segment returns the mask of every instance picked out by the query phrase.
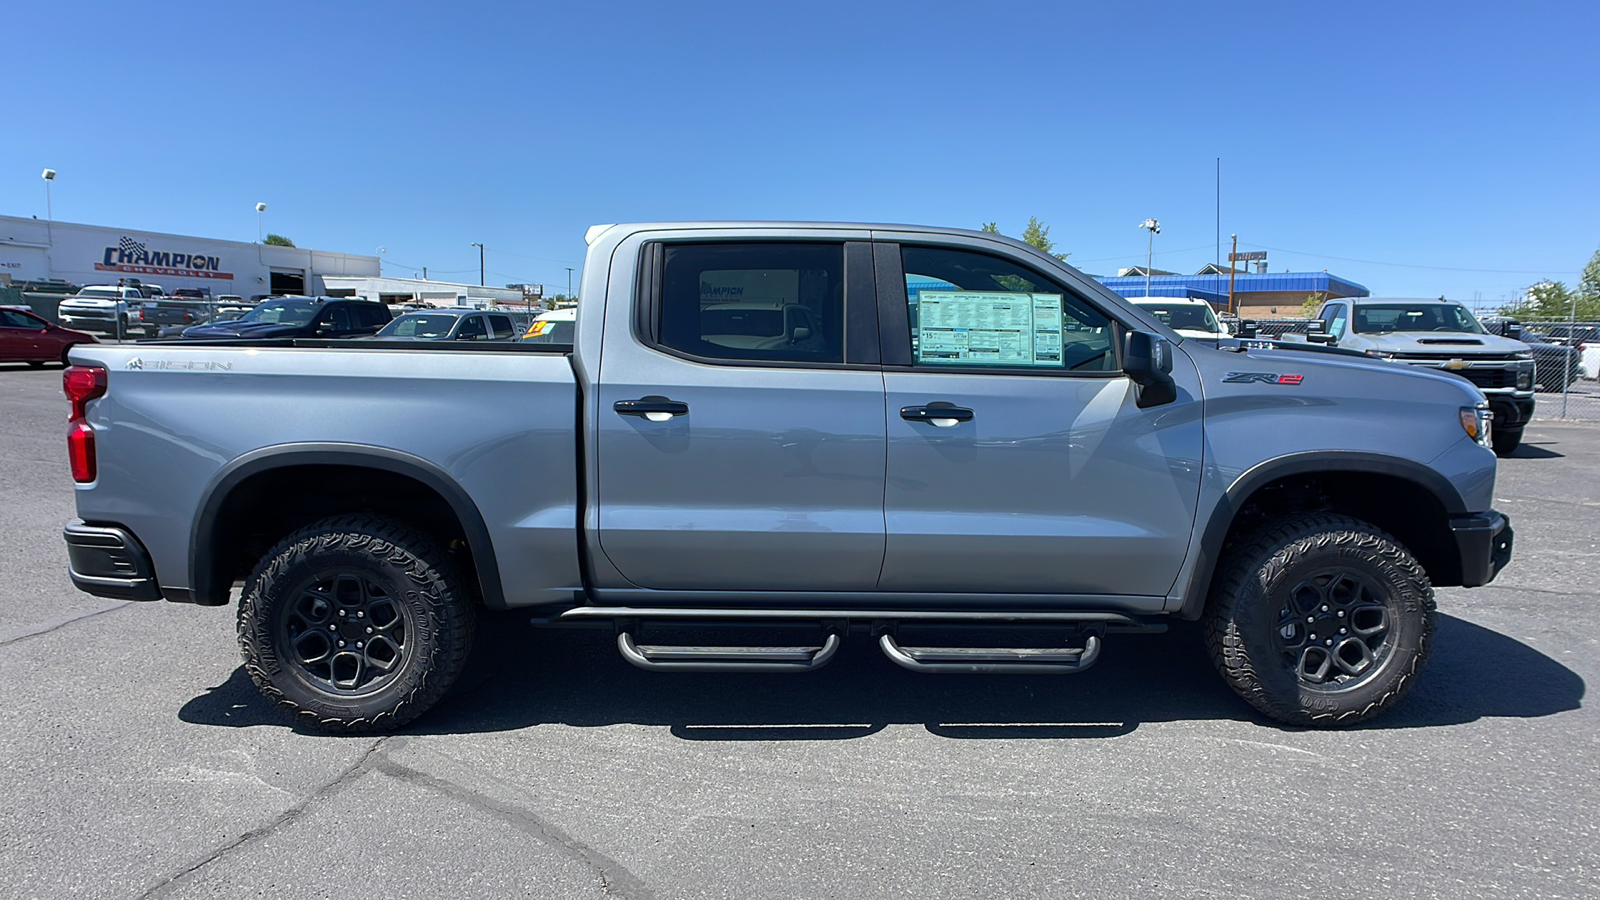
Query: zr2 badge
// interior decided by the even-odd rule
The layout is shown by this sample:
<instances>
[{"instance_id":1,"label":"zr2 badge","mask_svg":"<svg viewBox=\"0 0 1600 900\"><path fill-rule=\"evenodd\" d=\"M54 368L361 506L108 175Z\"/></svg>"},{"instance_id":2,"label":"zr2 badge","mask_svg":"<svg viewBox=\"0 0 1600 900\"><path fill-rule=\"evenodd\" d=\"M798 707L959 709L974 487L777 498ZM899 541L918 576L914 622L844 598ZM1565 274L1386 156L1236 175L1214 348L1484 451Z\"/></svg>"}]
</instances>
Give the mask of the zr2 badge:
<instances>
[{"instance_id":1,"label":"zr2 badge","mask_svg":"<svg viewBox=\"0 0 1600 900\"><path fill-rule=\"evenodd\" d=\"M1255 372L1232 372L1226 374L1222 380L1225 383L1254 383L1292 385L1300 385L1303 381L1303 375Z\"/></svg>"}]
</instances>

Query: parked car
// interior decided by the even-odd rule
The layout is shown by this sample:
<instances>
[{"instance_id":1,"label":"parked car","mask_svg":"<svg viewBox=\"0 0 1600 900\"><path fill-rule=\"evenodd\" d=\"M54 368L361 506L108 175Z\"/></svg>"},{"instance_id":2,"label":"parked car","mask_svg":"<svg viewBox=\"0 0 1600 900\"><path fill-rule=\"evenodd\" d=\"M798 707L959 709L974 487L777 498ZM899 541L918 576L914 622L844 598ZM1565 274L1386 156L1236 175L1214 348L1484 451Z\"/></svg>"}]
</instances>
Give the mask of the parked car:
<instances>
[{"instance_id":1,"label":"parked car","mask_svg":"<svg viewBox=\"0 0 1600 900\"><path fill-rule=\"evenodd\" d=\"M1130 302L1148 310L1165 324L1183 336L1206 340L1218 340L1227 337L1231 334L1219 320L1211 304L1200 299L1161 297L1131 297Z\"/></svg>"},{"instance_id":2,"label":"parked car","mask_svg":"<svg viewBox=\"0 0 1600 900\"><path fill-rule=\"evenodd\" d=\"M37 368L48 362L67 362L67 352L76 345L97 343L96 338L90 334L61 327L23 307L8 306L0 308L0 362L26 362Z\"/></svg>"},{"instance_id":3,"label":"parked car","mask_svg":"<svg viewBox=\"0 0 1600 900\"><path fill-rule=\"evenodd\" d=\"M390 321L390 313L383 304L357 299L291 296L266 300L241 317L229 321L191 327L182 332L183 340L211 340L235 338L349 338L373 335Z\"/></svg>"},{"instance_id":4,"label":"parked car","mask_svg":"<svg viewBox=\"0 0 1600 900\"><path fill-rule=\"evenodd\" d=\"M138 310L147 299L138 287L123 285L93 285L80 288L77 293L61 301L57 316L64 327L122 337L129 335Z\"/></svg>"},{"instance_id":5,"label":"parked car","mask_svg":"<svg viewBox=\"0 0 1600 900\"><path fill-rule=\"evenodd\" d=\"M512 340L517 336L511 318L505 314L465 308L447 308L422 312L411 312L394 319L373 336L372 340L397 341L432 340L467 341Z\"/></svg>"},{"instance_id":6,"label":"parked car","mask_svg":"<svg viewBox=\"0 0 1600 900\"><path fill-rule=\"evenodd\" d=\"M175 294L172 298L152 299L145 302L138 311L135 327L147 337L179 336L186 327L207 323L212 320L211 304L203 299L180 299Z\"/></svg>"},{"instance_id":7,"label":"parked car","mask_svg":"<svg viewBox=\"0 0 1600 900\"><path fill-rule=\"evenodd\" d=\"M1531 349L1535 365L1534 390L1540 392L1559 392L1565 390L1585 373L1582 359L1583 343L1573 347L1561 338L1552 339L1548 335L1531 330L1513 318L1501 316L1480 317L1480 323L1488 333L1522 342Z\"/></svg>"},{"instance_id":8,"label":"parked car","mask_svg":"<svg viewBox=\"0 0 1600 900\"><path fill-rule=\"evenodd\" d=\"M1488 403L1468 381L1321 345L1271 346L1190 340L1050 255L996 234L903 226L682 223L591 228L584 280L575 345L483 341L450 353L360 340L319 347L183 343L74 349L66 380L77 519L64 530L74 584L100 596L224 605L242 581L237 621L245 671L274 706L308 728L357 733L398 729L442 699L462 668L478 607L528 610L535 624L609 627L626 661L649 671L799 671L819 668L855 639L913 672L1069 674L1089 668L1121 633L1161 630L1173 619L1204 619L1208 651L1227 684L1265 715L1300 727L1355 724L1389 709L1414 683L1435 637L1435 587L1488 584L1512 556L1511 525L1492 505L1496 467ZM708 646L702 633L717 624L803 627L741 646ZM919 342L912 343L907 284L948 284L920 296ZM694 626L685 641L662 632L673 624Z\"/></svg>"},{"instance_id":9,"label":"parked car","mask_svg":"<svg viewBox=\"0 0 1600 900\"><path fill-rule=\"evenodd\" d=\"M556 310L538 315L525 331L520 339L525 342L536 343L572 344L574 340L576 321L576 307Z\"/></svg>"},{"instance_id":10,"label":"parked car","mask_svg":"<svg viewBox=\"0 0 1600 900\"><path fill-rule=\"evenodd\" d=\"M1508 455L1518 446L1534 410L1535 365L1533 350L1523 342L1489 334L1465 307L1456 302L1444 300L1363 297L1331 299L1320 308L1317 316L1336 346L1416 367L1425 367L1451 373L1472 383L1484 394L1494 414L1493 445L1497 454Z\"/></svg>"}]
</instances>

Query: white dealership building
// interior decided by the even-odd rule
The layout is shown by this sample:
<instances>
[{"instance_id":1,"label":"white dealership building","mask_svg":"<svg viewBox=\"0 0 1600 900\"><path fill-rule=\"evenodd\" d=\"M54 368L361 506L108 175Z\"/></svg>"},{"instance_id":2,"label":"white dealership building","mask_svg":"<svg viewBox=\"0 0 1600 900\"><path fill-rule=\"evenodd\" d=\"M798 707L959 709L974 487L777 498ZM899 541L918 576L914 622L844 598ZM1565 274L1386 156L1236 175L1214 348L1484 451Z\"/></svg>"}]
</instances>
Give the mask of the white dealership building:
<instances>
[{"instance_id":1,"label":"white dealership building","mask_svg":"<svg viewBox=\"0 0 1600 900\"><path fill-rule=\"evenodd\" d=\"M326 294L326 277L379 277L380 259L376 257L169 234L126 228L114 228L0 215L0 284L57 279L80 285L113 284L124 278L160 285L168 294L179 288L207 289L211 295L238 295L250 301L274 294Z\"/></svg>"}]
</instances>

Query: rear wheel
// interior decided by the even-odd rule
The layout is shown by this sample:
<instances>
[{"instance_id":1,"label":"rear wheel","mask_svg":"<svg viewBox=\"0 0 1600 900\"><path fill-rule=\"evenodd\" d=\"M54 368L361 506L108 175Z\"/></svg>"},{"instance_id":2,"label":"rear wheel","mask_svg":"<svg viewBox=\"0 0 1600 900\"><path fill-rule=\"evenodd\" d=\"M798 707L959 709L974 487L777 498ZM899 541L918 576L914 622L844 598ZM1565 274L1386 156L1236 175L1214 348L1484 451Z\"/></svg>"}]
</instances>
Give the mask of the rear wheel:
<instances>
[{"instance_id":1,"label":"rear wheel","mask_svg":"<svg viewBox=\"0 0 1600 900\"><path fill-rule=\"evenodd\" d=\"M1206 618L1206 638L1215 665L1238 694L1263 713L1286 724L1316 727L1346 726L1369 719L1393 706L1412 685L1428 653L1435 624L1433 591L1423 569L1404 547L1379 529L1349 517L1317 514L1279 521L1240 541L1228 554Z\"/></svg>"},{"instance_id":2,"label":"rear wheel","mask_svg":"<svg viewBox=\"0 0 1600 900\"><path fill-rule=\"evenodd\" d=\"M238 632L246 670L263 695L294 720L320 730L344 733L382 732L398 728L431 708L457 680L470 648L474 611L467 585L435 541L403 523L382 517L359 515L328 519L295 532L267 553L247 582L239 609Z\"/></svg>"},{"instance_id":3,"label":"rear wheel","mask_svg":"<svg viewBox=\"0 0 1600 900\"><path fill-rule=\"evenodd\" d=\"M1522 442L1525 426L1519 426L1514 428L1494 428L1491 432L1491 442L1495 454L1502 457L1511 455Z\"/></svg>"}]
</instances>

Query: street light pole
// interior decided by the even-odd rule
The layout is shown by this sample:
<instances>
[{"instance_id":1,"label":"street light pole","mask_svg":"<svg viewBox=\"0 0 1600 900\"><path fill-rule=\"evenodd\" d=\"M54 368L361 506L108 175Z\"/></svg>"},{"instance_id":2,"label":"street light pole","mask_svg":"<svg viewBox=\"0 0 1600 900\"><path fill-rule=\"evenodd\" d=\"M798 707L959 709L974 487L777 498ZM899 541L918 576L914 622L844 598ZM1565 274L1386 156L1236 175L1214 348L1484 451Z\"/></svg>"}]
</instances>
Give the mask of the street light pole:
<instances>
[{"instance_id":1,"label":"street light pole","mask_svg":"<svg viewBox=\"0 0 1600 900\"><path fill-rule=\"evenodd\" d=\"M484 244L477 242L472 242L471 246L477 247L480 251L480 287L485 286L484 261Z\"/></svg>"},{"instance_id":2,"label":"street light pole","mask_svg":"<svg viewBox=\"0 0 1600 900\"><path fill-rule=\"evenodd\" d=\"M57 174L54 169L47 168L42 171L41 176L45 183L47 194L47 242L53 246L53 206L51 194L51 185Z\"/></svg>"},{"instance_id":3,"label":"street light pole","mask_svg":"<svg viewBox=\"0 0 1600 900\"><path fill-rule=\"evenodd\" d=\"M260 244L263 242L262 228L262 214L266 208L265 202L256 202L255 209L257 213L258 227L258 238L257 243Z\"/></svg>"},{"instance_id":4,"label":"street light pole","mask_svg":"<svg viewBox=\"0 0 1600 900\"><path fill-rule=\"evenodd\" d=\"M572 283L573 267L566 267L566 271L568 275L568 283L567 298L570 303L574 301L572 294Z\"/></svg>"},{"instance_id":5,"label":"street light pole","mask_svg":"<svg viewBox=\"0 0 1600 900\"><path fill-rule=\"evenodd\" d=\"M1140 223L1140 227L1149 231L1149 237L1147 249L1146 286L1145 296L1149 298L1151 287L1151 268L1153 264L1153 237L1160 232L1160 226L1156 219L1149 218Z\"/></svg>"}]
</instances>

